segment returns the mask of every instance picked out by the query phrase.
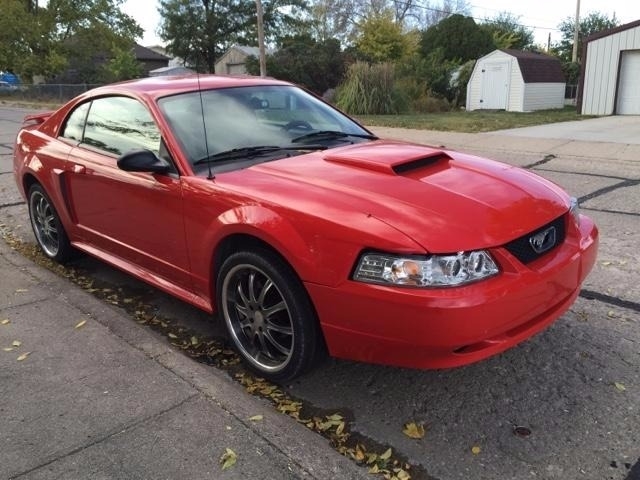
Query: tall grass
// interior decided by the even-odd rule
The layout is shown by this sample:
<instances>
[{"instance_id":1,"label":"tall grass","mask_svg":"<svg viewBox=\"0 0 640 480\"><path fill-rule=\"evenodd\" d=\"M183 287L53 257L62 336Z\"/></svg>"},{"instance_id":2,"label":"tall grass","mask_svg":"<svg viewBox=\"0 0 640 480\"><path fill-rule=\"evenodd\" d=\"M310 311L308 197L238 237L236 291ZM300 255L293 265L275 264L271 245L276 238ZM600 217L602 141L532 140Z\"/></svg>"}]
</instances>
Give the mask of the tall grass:
<instances>
[{"instance_id":1,"label":"tall grass","mask_svg":"<svg viewBox=\"0 0 640 480\"><path fill-rule=\"evenodd\" d=\"M390 63L369 64L364 62L356 62L350 66L344 81L338 89L336 101L338 107L351 114L357 115L376 114L389 114L396 113L401 110L401 101L395 90L395 66Z\"/></svg>"}]
</instances>

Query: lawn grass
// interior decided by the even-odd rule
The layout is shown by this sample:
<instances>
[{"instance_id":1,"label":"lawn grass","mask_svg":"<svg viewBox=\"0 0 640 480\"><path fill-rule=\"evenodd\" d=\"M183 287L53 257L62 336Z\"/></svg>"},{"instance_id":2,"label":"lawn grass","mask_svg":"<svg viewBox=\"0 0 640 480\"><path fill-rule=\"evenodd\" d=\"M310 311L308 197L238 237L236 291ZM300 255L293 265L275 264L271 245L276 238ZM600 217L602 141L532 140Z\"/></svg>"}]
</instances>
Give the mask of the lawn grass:
<instances>
[{"instance_id":1,"label":"lawn grass","mask_svg":"<svg viewBox=\"0 0 640 480\"><path fill-rule=\"evenodd\" d=\"M363 115L357 116L358 121L365 125L431 130L475 133L530 126L559 122L582 120L595 117L584 115L579 115L574 106L569 106L562 109L544 110L532 112L512 112L479 110L467 112L462 110L458 111L423 114L377 115Z\"/></svg>"}]
</instances>

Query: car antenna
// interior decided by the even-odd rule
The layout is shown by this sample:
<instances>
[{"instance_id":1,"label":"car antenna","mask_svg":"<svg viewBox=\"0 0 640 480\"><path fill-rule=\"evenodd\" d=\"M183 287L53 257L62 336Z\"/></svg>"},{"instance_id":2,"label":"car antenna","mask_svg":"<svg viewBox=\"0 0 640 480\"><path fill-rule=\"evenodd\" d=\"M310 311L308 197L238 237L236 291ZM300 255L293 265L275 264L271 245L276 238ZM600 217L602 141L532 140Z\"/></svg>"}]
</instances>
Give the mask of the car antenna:
<instances>
[{"instance_id":1,"label":"car antenna","mask_svg":"<svg viewBox=\"0 0 640 480\"><path fill-rule=\"evenodd\" d=\"M202 91L201 87L199 70L198 65L196 60L196 71L201 112L203 128L204 135L205 149L207 161L208 173L207 179L213 180L215 177L212 172L207 133L206 124L204 113L204 109Z\"/></svg>"}]
</instances>

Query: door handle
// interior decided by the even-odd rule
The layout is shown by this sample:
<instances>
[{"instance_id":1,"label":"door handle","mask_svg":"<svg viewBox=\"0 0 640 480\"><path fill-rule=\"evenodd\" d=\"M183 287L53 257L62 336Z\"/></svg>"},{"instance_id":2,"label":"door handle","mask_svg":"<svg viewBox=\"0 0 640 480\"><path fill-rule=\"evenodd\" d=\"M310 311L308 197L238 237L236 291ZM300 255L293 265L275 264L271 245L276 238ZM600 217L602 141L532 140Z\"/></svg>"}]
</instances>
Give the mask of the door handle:
<instances>
[{"instance_id":1,"label":"door handle","mask_svg":"<svg viewBox=\"0 0 640 480\"><path fill-rule=\"evenodd\" d=\"M72 168L71 169L73 173L80 174L85 174L86 172L86 167L82 165L77 164L73 164Z\"/></svg>"}]
</instances>

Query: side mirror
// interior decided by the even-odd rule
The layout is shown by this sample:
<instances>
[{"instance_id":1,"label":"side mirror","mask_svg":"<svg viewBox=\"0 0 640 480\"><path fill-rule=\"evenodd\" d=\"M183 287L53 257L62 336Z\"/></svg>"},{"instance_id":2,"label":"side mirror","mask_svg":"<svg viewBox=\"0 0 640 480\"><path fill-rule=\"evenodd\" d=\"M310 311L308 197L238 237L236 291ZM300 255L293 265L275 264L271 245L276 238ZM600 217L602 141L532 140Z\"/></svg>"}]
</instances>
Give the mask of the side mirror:
<instances>
[{"instance_id":1,"label":"side mirror","mask_svg":"<svg viewBox=\"0 0 640 480\"><path fill-rule=\"evenodd\" d=\"M120 169L125 171L140 172L162 173L166 173L172 170L171 164L165 160L160 158L154 153L149 150L143 149L138 150L133 150L126 153L119 157L117 164Z\"/></svg>"}]
</instances>

